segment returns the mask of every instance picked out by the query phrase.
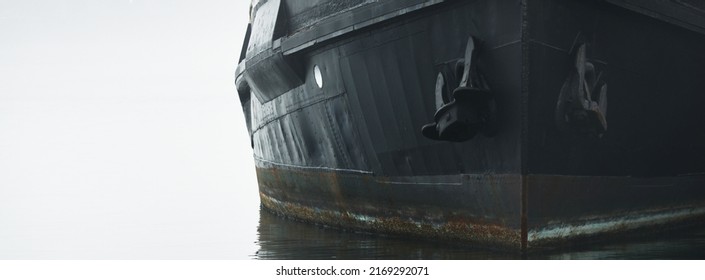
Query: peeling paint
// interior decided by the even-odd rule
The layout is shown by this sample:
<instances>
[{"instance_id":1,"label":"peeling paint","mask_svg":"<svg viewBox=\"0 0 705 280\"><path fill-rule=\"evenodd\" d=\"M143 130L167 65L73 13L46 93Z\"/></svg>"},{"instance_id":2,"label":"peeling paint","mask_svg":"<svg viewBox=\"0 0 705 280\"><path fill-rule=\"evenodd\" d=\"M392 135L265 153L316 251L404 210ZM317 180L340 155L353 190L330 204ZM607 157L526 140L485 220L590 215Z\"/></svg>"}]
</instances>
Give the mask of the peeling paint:
<instances>
[{"instance_id":1,"label":"peeling paint","mask_svg":"<svg viewBox=\"0 0 705 280\"><path fill-rule=\"evenodd\" d=\"M653 226L663 225L681 220L692 219L701 216L705 216L705 208L701 207L697 207L655 212L630 214L587 221L582 224L562 224L549 226L538 230L529 230L528 239L529 244L552 239L566 239L584 236L631 230Z\"/></svg>"},{"instance_id":2,"label":"peeling paint","mask_svg":"<svg viewBox=\"0 0 705 280\"><path fill-rule=\"evenodd\" d=\"M648 233L668 230L670 225L687 225L702 221L705 216L705 206L695 198L693 203L678 202L673 195L659 203L659 193L679 187L683 191L698 187L697 181L690 177L673 181L673 185L663 186L656 184L663 179L608 177L580 177L535 175L525 176L506 174L462 174L458 176L435 176L398 178L380 177L369 174L343 173L326 170L299 169L282 165L277 167L257 167L262 205L273 212L303 221L341 228L454 242L459 244L517 250L528 250L554 248L575 241L593 242L636 233ZM659 185L641 193L642 197L631 200L619 200L614 204L596 204L591 202L621 188L620 192L630 192L634 186ZM520 190L524 181L528 182L529 196L524 203ZM521 204L526 206L527 220L522 220ZM447 184L461 180L461 185ZM419 181L427 184L414 184Z\"/></svg>"},{"instance_id":3,"label":"peeling paint","mask_svg":"<svg viewBox=\"0 0 705 280\"><path fill-rule=\"evenodd\" d=\"M435 240L462 241L469 245L492 245L499 248L516 249L519 243L519 231L510 229L495 225L475 223L468 221L459 221L437 222L417 220L401 217L377 217L356 213L317 208L294 203L280 201L260 192L261 201L264 207L280 214L305 221L344 228L384 233L427 238Z\"/></svg>"}]
</instances>

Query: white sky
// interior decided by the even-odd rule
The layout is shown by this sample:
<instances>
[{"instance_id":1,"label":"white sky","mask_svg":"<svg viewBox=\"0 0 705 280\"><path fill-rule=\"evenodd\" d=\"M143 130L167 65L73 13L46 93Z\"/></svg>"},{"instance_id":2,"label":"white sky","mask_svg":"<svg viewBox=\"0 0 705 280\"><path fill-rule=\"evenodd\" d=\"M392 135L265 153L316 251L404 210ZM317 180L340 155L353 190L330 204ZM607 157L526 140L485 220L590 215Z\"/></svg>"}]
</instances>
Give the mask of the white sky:
<instances>
[{"instance_id":1,"label":"white sky","mask_svg":"<svg viewBox=\"0 0 705 280\"><path fill-rule=\"evenodd\" d=\"M219 259L248 258L255 250L258 198L250 145L233 82L233 75L247 23L249 1L87 0L58 0L54 1L0 0L0 259Z\"/></svg>"}]
</instances>

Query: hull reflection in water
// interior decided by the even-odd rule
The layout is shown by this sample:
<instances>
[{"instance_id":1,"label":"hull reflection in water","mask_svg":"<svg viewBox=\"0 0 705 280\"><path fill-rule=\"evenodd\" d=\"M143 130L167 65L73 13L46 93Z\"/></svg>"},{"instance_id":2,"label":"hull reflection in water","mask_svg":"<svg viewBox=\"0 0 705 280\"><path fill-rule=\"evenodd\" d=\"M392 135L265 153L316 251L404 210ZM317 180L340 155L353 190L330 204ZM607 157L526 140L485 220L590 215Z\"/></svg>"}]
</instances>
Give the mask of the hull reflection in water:
<instances>
[{"instance_id":1,"label":"hull reflection in water","mask_svg":"<svg viewBox=\"0 0 705 280\"><path fill-rule=\"evenodd\" d=\"M256 259L301 259L305 260L318 259L705 259L705 227L696 228L676 235L661 235L657 237L646 237L642 240L627 241L616 244L588 246L576 248L566 248L559 251L537 252L523 255L517 252L507 252L429 241L374 234L367 234L299 222L278 216L261 208L257 242L260 248L252 257Z\"/></svg>"}]
</instances>

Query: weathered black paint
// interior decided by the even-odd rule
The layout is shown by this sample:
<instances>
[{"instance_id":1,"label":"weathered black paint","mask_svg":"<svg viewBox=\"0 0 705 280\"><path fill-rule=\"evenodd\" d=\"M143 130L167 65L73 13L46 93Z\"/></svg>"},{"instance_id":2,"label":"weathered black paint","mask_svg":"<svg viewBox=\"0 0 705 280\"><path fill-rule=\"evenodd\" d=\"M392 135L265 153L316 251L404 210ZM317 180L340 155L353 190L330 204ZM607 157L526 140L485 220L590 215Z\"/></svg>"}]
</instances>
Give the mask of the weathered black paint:
<instances>
[{"instance_id":1,"label":"weathered black paint","mask_svg":"<svg viewBox=\"0 0 705 280\"><path fill-rule=\"evenodd\" d=\"M705 103L705 55L705 37L701 34L611 5L589 1L547 1L532 1L530 17L532 39L529 43L530 74L529 161L529 173L593 176L624 176L647 177L676 176L682 174L703 173L705 168L705 110L700 109ZM571 66L570 49L579 34L588 38L588 55L596 61L601 61L609 87L608 129L603 138L598 140L560 132L550 123L562 82Z\"/></svg>"},{"instance_id":2,"label":"weathered black paint","mask_svg":"<svg viewBox=\"0 0 705 280\"><path fill-rule=\"evenodd\" d=\"M282 0L275 17L271 38L253 33L263 24L257 9L268 4L262 0L253 11L253 32L245 59L238 68L237 85L252 137L263 204L268 208L307 220L380 231L483 242L513 248L529 248L592 235L658 227L670 222L701 220L705 212L705 142L705 71L704 34L603 1L524 0L520 1L315 1L322 6L314 9L298 2ZM477 38L482 51L476 62L491 88L497 108L497 133L490 138L479 134L469 141L457 143L428 140L419 130L436 112L435 85L438 72L451 62L462 58L470 35ZM575 66L575 47L585 45L587 57L609 85L608 128L599 136L558 128L555 114L562 86ZM314 82L313 66L320 68L324 82L321 88Z\"/></svg>"}]
</instances>

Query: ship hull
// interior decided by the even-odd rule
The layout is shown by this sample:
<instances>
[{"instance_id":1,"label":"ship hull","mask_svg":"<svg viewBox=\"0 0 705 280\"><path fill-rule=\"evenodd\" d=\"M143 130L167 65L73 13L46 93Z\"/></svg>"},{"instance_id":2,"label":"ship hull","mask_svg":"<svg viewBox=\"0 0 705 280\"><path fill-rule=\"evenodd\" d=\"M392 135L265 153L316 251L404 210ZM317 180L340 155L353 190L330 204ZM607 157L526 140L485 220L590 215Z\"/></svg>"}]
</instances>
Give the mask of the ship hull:
<instances>
[{"instance_id":1,"label":"ship hull","mask_svg":"<svg viewBox=\"0 0 705 280\"><path fill-rule=\"evenodd\" d=\"M521 248L521 230L519 196L520 177L515 175L458 175L423 177L383 177L367 174L306 170L277 166L265 168L258 168L257 173L260 184L260 200L265 207L279 213L302 220L345 228L352 228L365 231L395 234L442 241L460 241L467 244L505 248Z\"/></svg>"},{"instance_id":2,"label":"ship hull","mask_svg":"<svg viewBox=\"0 0 705 280\"><path fill-rule=\"evenodd\" d=\"M465 174L454 176L410 177L389 178L365 174L323 170L312 170L267 164L257 169L261 201L264 207L280 214L304 221L337 227L450 242L460 242L465 245L517 250L523 249L548 249L588 242L602 242L617 238L648 235L702 224L705 213L705 207L702 202L704 177L671 177L649 178L547 175L483 174ZM531 188L526 198L522 198L521 188L523 181ZM526 201L528 211L522 216L521 201Z\"/></svg>"},{"instance_id":3,"label":"ship hull","mask_svg":"<svg viewBox=\"0 0 705 280\"><path fill-rule=\"evenodd\" d=\"M705 102L705 60L698 46L705 46L705 36L696 29L653 18L622 6L596 1L429 1L351 1L337 13L314 23L302 21L303 15L320 13L283 1L268 0L255 6L252 33L238 70L238 90L251 134L262 205L278 213L312 222L349 228L514 249L545 248L639 232L652 232L701 222L705 216L705 112L699 109ZM431 140L420 131L440 112L437 93L439 72L457 84L460 75L453 76L458 61L468 61L469 38L480 48L475 62L492 94L495 134L481 134L464 141ZM576 62L590 61L590 71L598 73L597 91L606 93L592 99L598 122L576 122L560 107L575 75L585 75ZM262 24L268 16L277 24Z\"/></svg>"}]
</instances>

